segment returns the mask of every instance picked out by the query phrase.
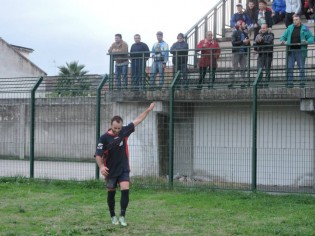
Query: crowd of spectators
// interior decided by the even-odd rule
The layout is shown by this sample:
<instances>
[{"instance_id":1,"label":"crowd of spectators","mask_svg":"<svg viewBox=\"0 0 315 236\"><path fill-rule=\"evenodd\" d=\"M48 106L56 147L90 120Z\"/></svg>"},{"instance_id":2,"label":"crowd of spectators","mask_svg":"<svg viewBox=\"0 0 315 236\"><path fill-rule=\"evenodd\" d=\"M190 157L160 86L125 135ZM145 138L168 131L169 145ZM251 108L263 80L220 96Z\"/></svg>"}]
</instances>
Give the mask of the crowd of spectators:
<instances>
[{"instance_id":1,"label":"crowd of spectators","mask_svg":"<svg viewBox=\"0 0 315 236\"><path fill-rule=\"evenodd\" d=\"M257 56L257 69L262 69L264 72L263 80L267 87L270 80L270 72L272 64L273 56L274 35L272 31L272 26L283 21L286 28L280 39L281 44L288 45L288 86L292 87L293 70L296 61L299 69L300 86L303 87L305 78L304 71L305 62L307 54L307 45L314 42L314 37L307 25L301 23L301 14L304 14L308 24L313 22L310 17L314 17L314 0L274 0L269 6L265 0L249 0L246 5L246 9L240 2L236 4L236 12L230 17L230 26L232 29L232 68L229 77L231 79L229 87L233 87L237 73L240 74L238 82L244 87L246 83L245 79L246 77L245 72L248 65L248 49L252 42L254 48L254 52ZM127 43L122 40L122 34L115 34L115 41L111 46L108 51L115 62L116 87L128 87L128 79L127 77L129 60L131 60L131 84L134 89L144 89L146 81L146 63L149 58L152 58L152 62L149 76L149 86L151 89L162 88L164 84L164 72L169 59L169 53L172 54L173 71L174 75L179 72L183 88L188 88L187 67L189 46L183 33L179 33L176 41L170 48L163 38L163 32L158 31L156 35L157 39L150 51L148 45L142 42L139 34L134 35L134 41L129 52ZM201 89L205 82L211 89L215 81L218 62L221 52L219 44L214 38L212 31L207 31L205 37L196 46L195 50L199 55L198 65L199 73L199 78L197 88ZM159 74L159 81L156 85L156 78ZM207 72L210 76L206 79Z\"/></svg>"}]
</instances>

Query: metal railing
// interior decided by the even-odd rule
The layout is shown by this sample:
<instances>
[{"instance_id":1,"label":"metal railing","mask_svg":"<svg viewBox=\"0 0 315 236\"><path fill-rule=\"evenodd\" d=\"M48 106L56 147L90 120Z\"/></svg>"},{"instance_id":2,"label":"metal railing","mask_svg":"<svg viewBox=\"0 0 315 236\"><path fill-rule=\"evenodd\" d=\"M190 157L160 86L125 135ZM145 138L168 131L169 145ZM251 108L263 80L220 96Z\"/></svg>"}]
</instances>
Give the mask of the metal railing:
<instances>
[{"instance_id":1,"label":"metal railing","mask_svg":"<svg viewBox=\"0 0 315 236\"><path fill-rule=\"evenodd\" d=\"M171 85L173 81L177 66L175 61L187 61L186 72L181 71L179 77L183 87L197 88L200 82L200 72L198 62L201 57L210 57L209 64L212 65L212 61L214 57L214 49L210 49L210 55L205 54L201 55L200 50L188 49L187 56L177 55L169 55L169 59L164 70L163 81L162 87L159 83L161 76L157 73L153 84L152 81L153 72L152 71L153 57L145 58L144 60L144 55L138 59L142 61L143 69L141 74L137 79L141 81L140 85L134 85L134 79L132 75L131 66L128 69L126 76L128 83L126 87L116 86L117 75L114 68L115 62L112 57L111 68L112 73L109 80L111 85L109 89L113 90L126 89L130 89L135 91L156 90L167 90ZM232 53L233 47L221 47L220 57L217 61L217 67L209 66L205 80L202 81L201 88L209 87L210 80L209 76L213 73L215 74L215 80L214 87L225 87L233 83L232 87L251 86L256 78L257 72L257 58L264 53L256 51L257 46L243 47L248 51L239 53L245 56L247 61L245 66L242 70L239 65L233 65L233 56L238 53ZM288 56L291 51L289 45L274 44L273 49L272 63L270 70L270 83L282 85L287 82L288 74ZM305 78L305 82L313 82L314 75L315 55L315 44L309 44L305 64L306 73ZM293 74L293 81L299 81L299 70L295 67ZM262 76L265 77L267 71L265 67L262 72ZM189 64L196 59L197 65ZM259 46L262 48L271 46Z\"/></svg>"}]
</instances>

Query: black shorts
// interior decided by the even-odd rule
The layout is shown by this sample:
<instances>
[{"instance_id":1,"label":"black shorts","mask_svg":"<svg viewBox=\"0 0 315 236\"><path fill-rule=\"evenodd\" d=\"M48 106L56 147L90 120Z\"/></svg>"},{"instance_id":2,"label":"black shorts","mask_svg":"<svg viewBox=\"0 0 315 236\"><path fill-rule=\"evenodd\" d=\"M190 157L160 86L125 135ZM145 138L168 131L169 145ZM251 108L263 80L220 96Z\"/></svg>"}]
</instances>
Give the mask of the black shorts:
<instances>
[{"instance_id":1,"label":"black shorts","mask_svg":"<svg viewBox=\"0 0 315 236\"><path fill-rule=\"evenodd\" d=\"M129 173L131 173L126 171L124 172L119 176L111 178L107 178L106 180L107 184L106 185L108 189L113 189L117 188L117 185L121 182L126 182L124 181L128 182L130 181L130 177Z\"/></svg>"}]
</instances>

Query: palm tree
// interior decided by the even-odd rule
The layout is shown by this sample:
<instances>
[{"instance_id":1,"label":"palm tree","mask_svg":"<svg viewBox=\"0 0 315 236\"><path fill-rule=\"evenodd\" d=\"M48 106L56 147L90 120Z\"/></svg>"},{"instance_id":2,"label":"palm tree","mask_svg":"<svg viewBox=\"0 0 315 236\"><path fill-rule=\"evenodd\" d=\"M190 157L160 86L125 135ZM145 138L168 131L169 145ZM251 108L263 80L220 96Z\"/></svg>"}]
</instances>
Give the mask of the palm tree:
<instances>
[{"instance_id":1,"label":"palm tree","mask_svg":"<svg viewBox=\"0 0 315 236\"><path fill-rule=\"evenodd\" d=\"M58 67L59 71L59 76L57 85L56 90L59 96L81 96L88 90L89 90L90 85L88 80L86 76L85 75L89 72L85 70L83 70L85 66L86 65L80 65L79 66L78 61L72 61L74 62L66 63L66 66L60 66Z\"/></svg>"}]
</instances>

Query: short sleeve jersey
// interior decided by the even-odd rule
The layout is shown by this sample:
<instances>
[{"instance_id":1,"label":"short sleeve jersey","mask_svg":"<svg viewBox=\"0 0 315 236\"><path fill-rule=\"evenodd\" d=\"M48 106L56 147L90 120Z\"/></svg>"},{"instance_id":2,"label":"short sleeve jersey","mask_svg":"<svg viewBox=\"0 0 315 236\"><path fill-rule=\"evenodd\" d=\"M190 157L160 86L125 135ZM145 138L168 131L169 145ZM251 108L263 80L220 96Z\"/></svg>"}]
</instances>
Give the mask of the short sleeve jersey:
<instances>
[{"instance_id":1,"label":"short sleeve jersey","mask_svg":"<svg viewBox=\"0 0 315 236\"><path fill-rule=\"evenodd\" d=\"M127 141L130 134L134 132L135 128L133 123L131 123L126 126L123 126L121 130L117 136L108 132L108 131L99 138L99 141L97 146L95 155L103 156L105 166L109 169L109 173L108 178L112 178L120 176L125 171L130 172L129 161L128 145Z\"/></svg>"}]
</instances>

